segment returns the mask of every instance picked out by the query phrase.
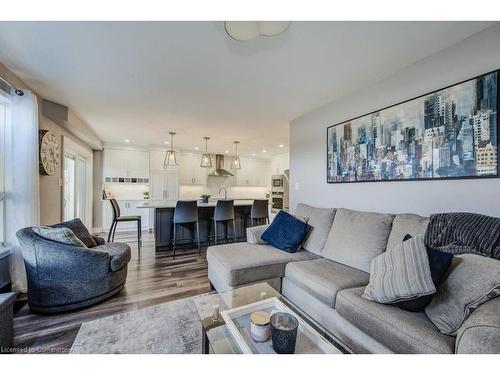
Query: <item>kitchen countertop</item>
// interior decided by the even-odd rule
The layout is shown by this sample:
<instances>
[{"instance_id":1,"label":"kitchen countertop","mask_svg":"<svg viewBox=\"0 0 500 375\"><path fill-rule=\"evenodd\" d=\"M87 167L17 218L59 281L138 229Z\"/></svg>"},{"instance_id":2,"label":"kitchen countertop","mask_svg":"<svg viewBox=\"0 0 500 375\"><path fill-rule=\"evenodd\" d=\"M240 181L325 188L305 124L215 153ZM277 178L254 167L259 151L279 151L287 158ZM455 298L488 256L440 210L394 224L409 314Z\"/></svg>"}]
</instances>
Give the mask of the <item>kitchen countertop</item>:
<instances>
[{"instance_id":1,"label":"kitchen countertop","mask_svg":"<svg viewBox=\"0 0 500 375\"><path fill-rule=\"evenodd\" d=\"M137 204L137 208L175 208L177 200L168 200L166 201L162 200L159 201L146 201L138 205ZM253 203L253 199L234 199L234 206L251 206ZM198 202L198 207L216 207L216 201L211 201L208 203L204 203Z\"/></svg>"}]
</instances>

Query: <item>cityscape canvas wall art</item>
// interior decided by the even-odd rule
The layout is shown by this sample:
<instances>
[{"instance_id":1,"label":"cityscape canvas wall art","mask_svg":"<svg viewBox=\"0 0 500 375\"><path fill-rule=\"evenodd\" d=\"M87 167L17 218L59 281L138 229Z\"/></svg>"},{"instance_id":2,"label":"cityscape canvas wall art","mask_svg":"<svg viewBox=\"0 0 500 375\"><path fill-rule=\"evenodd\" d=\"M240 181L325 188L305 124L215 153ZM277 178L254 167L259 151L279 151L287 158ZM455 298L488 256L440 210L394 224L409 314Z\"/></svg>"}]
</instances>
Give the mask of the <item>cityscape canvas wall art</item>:
<instances>
[{"instance_id":1,"label":"cityscape canvas wall art","mask_svg":"<svg viewBox=\"0 0 500 375\"><path fill-rule=\"evenodd\" d=\"M378 181L413 180L498 177L499 173L498 162L498 71L496 71L372 113L327 128L327 182L332 183Z\"/></svg>"}]
</instances>

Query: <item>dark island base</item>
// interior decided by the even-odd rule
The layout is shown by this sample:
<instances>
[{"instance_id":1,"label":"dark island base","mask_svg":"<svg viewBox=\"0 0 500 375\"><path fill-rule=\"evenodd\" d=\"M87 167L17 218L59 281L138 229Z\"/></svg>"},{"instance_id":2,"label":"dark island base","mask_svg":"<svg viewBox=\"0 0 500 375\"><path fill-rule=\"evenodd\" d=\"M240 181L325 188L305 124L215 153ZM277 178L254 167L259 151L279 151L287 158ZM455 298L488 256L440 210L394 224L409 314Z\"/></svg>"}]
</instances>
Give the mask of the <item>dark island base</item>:
<instances>
[{"instance_id":1,"label":"dark island base","mask_svg":"<svg viewBox=\"0 0 500 375\"><path fill-rule=\"evenodd\" d=\"M172 250L173 230L173 216L175 208L155 208L155 248L157 252ZM209 244L209 231L212 225L210 218L214 213L214 207L198 207L199 217L200 239L201 246L204 248L214 244L213 229L211 235ZM251 209L251 205L240 205L234 207L235 214L236 234L236 242L242 242L246 240L246 226L250 224L248 219ZM176 231L176 244L177 248L196 247L192 242L192 238L196 236L195 225L191 224L178 224ZM226 225L223 223L218 223L218 244L225 243ZM233 242L234 237L232 223L228 222L227 228L229 240L226 242Z\"/></svg>"}]
</instances>

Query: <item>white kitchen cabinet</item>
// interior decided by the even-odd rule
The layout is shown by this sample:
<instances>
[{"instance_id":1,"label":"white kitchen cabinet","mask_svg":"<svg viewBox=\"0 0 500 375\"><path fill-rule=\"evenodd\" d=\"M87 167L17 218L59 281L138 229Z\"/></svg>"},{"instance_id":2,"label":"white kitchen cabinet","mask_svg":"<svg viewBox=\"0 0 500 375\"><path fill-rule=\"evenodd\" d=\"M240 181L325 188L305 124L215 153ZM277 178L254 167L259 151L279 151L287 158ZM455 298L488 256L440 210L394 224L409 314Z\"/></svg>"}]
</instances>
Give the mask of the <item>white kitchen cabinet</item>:
<instances>
[{"instance_id":1,"label":"white kitchen cabinet","mask_svg":"<svg viewBox=\"0 0 500 375\"><path fill-rule=\"evenodd\" d=\"M271 160L271 174L274 175L284 174L284 170L289 169L289 154L284 154L276 157Z\"/></svg>"},{"instance_id":2,"label":"white kitchen cabinet","mask_svg":"<svg viewBox=\"0 0 500 375\"><path fill-rule=\"evenodd\" d=\"M149 209L143 209L136 207L144 201L138 200L116 200L120 208L120 216L141 216L141 220L142 230L147 230L150 226L150 220ZM108 232L111 226L113 218L113 213L112 209L111 204L108 200L103 200L103 231ZM138 224L134 221L130 222L119 222L117 225L117 231L136 230Z\"/></svg>"},{"instance_id":3,"label":"white kitchen cabinet","mask_svg":"<svg viewBox=\"0 0 500 375\"><path fill-rule=\"evenodd\" d=\"M104 161L103 163L104 177L115 177L138 178L149 178L149 152L143 151L112 149L104 149Z\"/></svg>"},{"instance_id":4,"label":"white kitchen cabinet","mask_svg":"<svg viewBox=\"0 0 500 375\"><path fill-rule=\"evenodd\" d=\"M165 150L160 151L158 150L153 150L155 151L150 151L149 156L150 154L150 170L153 171L177 171L179 168L179 166L170 166L166 168L164 168ZM178 151L176 155L179 155Z\"/></svg>"},{"instance_id":5,"label":"white kitchen cabinet","mask_svg":"<svg viewBox=\"0 0 500 375\"><path fill-rule=\"evenodd\" d=\"M164 172L157 171L153 171L151 175L150 188L150 197L153 201L158 200L177 200L179 196L179 174L176 172L162 171Z\"/></svg>"},{"instance_id":6,"label":"white kitchen cabinet","mask_svg":"<svg viewBox=\"0 0 500 375\"><path fill-rule=\"evenodd\" d=\"M204 168L200 167L201 155L197 154L187 153L181 153L180 156L180 165L179 169L180 179L180 185L206 185L207 182L208 168ZM212 163L216 162L212 158Z\"/></svg>"},{"instance_id":7,"label":"white kitchen cabinet","mask_svg":"<svg viewBox=\"0 0 500 375\"><path fill-rule=\"evenodd\" d=\"M246 158L241 157L240 159L242 168L236 172L236 186L268 186L270 183L270 165L269 161L263 160L258 160Z\"/></svg>"}]
</instances>

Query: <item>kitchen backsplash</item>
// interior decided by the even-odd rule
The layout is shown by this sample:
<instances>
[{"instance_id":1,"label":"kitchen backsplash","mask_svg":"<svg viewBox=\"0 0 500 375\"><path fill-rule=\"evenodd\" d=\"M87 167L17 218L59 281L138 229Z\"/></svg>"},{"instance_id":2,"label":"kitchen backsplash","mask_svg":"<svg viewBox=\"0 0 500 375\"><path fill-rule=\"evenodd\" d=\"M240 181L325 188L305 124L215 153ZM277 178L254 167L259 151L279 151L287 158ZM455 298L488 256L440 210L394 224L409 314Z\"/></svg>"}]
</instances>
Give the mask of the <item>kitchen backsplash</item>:
<instances>
[{"instance_id":1,"label":"kitchen backsplash","mask_svg":"<svg viewBox=\"0 0 500 375\"><path fill-rule=\"evenodd\" d=\"M225 196L223 192L219 195L219 189L223 187L227 189L227 195L229 198L244 199L265 198L266 194L271 188L265 187L257 187L235 186L232 178L225 178L209 177L206 186L188 185L180 185L180 199L199 199L202 194L210 194L212 198L217 198Z\"/></svg>"}]
</instances>

